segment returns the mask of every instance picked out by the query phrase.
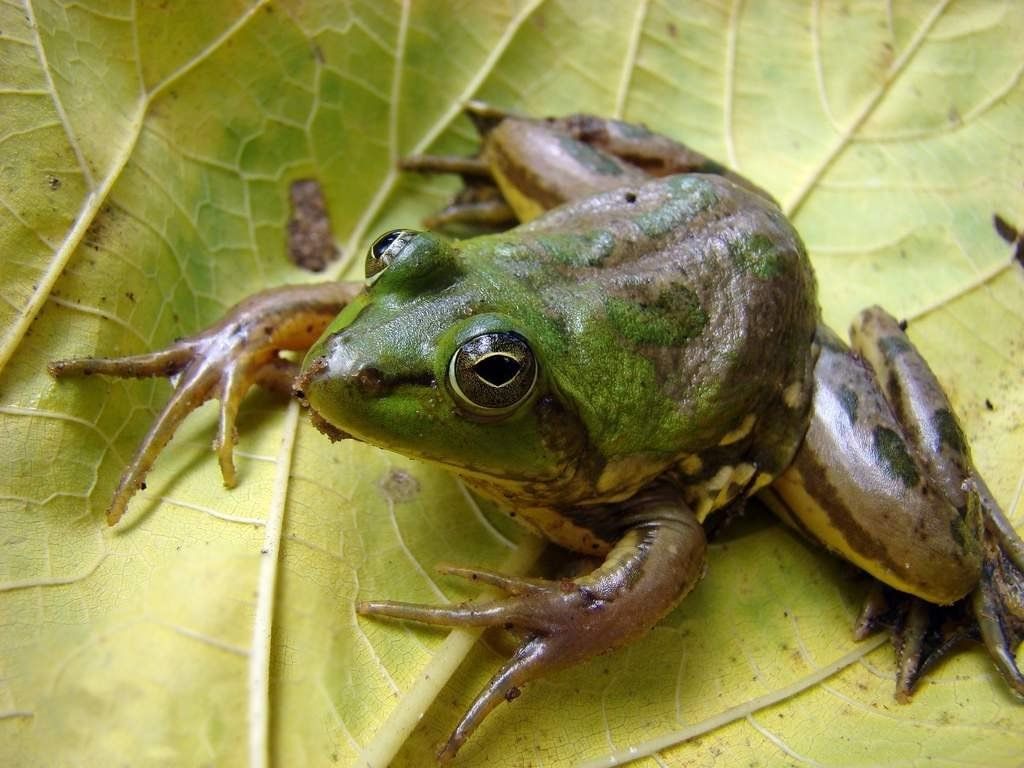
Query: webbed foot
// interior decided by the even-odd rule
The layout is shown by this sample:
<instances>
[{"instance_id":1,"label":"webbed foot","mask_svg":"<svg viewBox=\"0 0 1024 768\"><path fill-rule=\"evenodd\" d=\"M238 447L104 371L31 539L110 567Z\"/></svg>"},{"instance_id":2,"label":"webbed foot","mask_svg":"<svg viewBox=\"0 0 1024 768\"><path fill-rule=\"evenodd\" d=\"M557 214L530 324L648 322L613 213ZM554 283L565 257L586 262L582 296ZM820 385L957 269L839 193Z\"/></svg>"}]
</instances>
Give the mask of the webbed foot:
<instances>
[{"instance_id":1,"label":"webbed foot","mask_svg":"<svg viewBox=\"0 0 1024 768\"><path fill-rule=\"evenodd\" d=\"M968 639L984 642L990 658L1013 692L1024 698L1024 674L1016 660L1017 651L1024 639L1024 544L978 477L964 483L970 504L977 506L984 525L982 532L982 563L980 580L970 595L948 606L935 605L877 582L868 596L855 628L856 639L862 639L880 629L891 631L897 658L896 698L908 701L921 677L940 660Z\"/></svg>"},{"instance_id":2,"label":"webbed foot","mask_svg":"<svg viewBox=\"0 0 1024 768\"><path fill-rule=\"evenodd\" d=\"M51 362L47 370L56 378L97 374L121 377L179 376L172 396L157 417L122 474L106 515L108 524L113 525L120 519L133 495L143 486L145 477L179 425L192 412L212 397L221 400L219 428L214 443L225 485L232 488L236 480L232 454L236 437L235 423L240 402L254 383L282 393L290 393L298 365L279 356L281 350L304 350L313 344L333 317L362 287L354 283L328 283L319 285L287 286L262 292L232 307L221 321L194 336L182 339L157 352L117 358L78 358Z\"/></svg>"},{"instance_id":3,"label":"webbed foot","mask_svg":"<svg viewBox=\"0 0 1024 768\"><path fill-rule=\"evenodd\" d=\"M1024 674L1017 662L1016 655L1024 638L1024 543L992 498L985 484L976 478L968 482L976 493L983 511L985 525L982 538L983 554L981 581L972 596L973 611L982 638L992 659L1009 686L1019 696L1024 697Z\"/></svg>"},{"instance_id":4,"label":"webbed foot","mask_svg":"<svg viewBox=\"0 0 1024 768\"><path fill-rule=\"evenodd\" d=\"M523 637L516 651L475 699L438 755L440 761L450 760L474 730L501 701L516 698L525 682L629 643L643 635L695 585L704 571L705 538L701 527L689 511L676 508L663 515L630 528L600 567L582 578L558 580L529 579L469 568L444 567L441 572L479 581L505 591L507 597L489 602L444 606L431 606L385 601L359 603L359 613L452 627L503 627Z\"/></svg>"},{"instance_id":5,"label":"webbed foot","mask_svg":"<svg viewBox=\"0 0 1024 768\"><path fill-rule=\"evenodd\" d=\"M971 617L967 598L949 606L938 606L911 595L895 590L877 581L868 596L855 627L855 638L861 640L880 630L890 631L897 662L896 697L901 702L908 702L921 678L938 662L965 641L978 638L978 630Z\"/></svg>"}]
</instances>

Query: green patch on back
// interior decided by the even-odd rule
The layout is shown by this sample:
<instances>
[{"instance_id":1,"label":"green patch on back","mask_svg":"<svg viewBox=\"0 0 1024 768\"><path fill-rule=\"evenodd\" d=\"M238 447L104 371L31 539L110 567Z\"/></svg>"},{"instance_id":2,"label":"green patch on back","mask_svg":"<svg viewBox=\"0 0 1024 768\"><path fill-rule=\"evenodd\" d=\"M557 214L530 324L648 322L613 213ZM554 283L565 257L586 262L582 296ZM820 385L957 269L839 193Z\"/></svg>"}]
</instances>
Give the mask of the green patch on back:
<instances>
[{"instance_id":1,"label":"green patch on back","mask_svg":"<svg viewBox=\"0 0 1024 768\"><path fill-rule=\"evenodd\" d=\"M784 254L780 252L771 238L762 234L754 234L745 238L729 241L729 253L740 270L765 279L773 278L782 274L785 268Z\"/></svg>"},{"instance_id":2,"label":"green patch on back","mask_svg":"<svg viewBox=\"0 0 1024 768\"><path fill-rule=\"evenodd\" d=\"M600 175L609 176L621 175L623 171L622 167L609 156L584 143L567 136L560 138L560 144L573 159L585 168Z\"/></svg>"},{"instance_id":3,"label":"green patch on back","mask_svg":"<svg viewBox=\"0 0 1024 768\"><path fill-rule=\"evenodd\" d=\"M614 253L617 241L613 234L606 230L597 230L592 232L564 234L544 234L536 236L535 242L542 248L550 261L564 264L571 267L593 267L598 266Z\"/></svg>"},{"instance_id":4,"label":"green patch on back","mask_svg":"<svg viewBox=\"0 0 1024 768\"><path fill-rule=\"evenodd\" d=\"M707 315L694 292L684 285L671 285L650 301L613 296L605 299L605 307L609 320L620 334L634 343L642 345L671 346L678 345L700 333L707 323Z\"/></svg>"},{"instance_id":5,"label":"green patch on back","mask_svg":"<svg viewBox=\"0 0 1024 768\"><path fill-rule=\"evenodd\" d=\"M908 488L916 486L921 478L903 439L893 430L880 426L875 428L873 435L873 445L876 458L884 467L889 476L898 479Z\"/></svg>"},{"instance_id":6,"label":"green patch on back","mask_svg":"<svg viewBox=\"0 0 1024 768\"><path fill-rule=\"evenodd\" d=\"M710 209L719 203L719 199L712 185L700 176L690 175L680 175L666 178L663 182L663 188L668 194L666 202L636 217L636 224L645 235L652 238L661 238L671 233L681 231L698 213Z\"/></svg>"}]
</instances>

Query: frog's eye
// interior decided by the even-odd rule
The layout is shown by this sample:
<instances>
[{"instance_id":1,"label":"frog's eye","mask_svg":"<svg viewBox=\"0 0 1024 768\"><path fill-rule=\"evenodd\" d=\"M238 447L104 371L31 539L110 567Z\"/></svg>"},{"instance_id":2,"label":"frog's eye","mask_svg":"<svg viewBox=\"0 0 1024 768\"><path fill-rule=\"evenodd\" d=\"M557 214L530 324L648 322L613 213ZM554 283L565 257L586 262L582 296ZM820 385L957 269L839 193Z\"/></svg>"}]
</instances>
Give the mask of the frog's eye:
<instances>
[{"instance_id":1,"label":"frog's eye","mask_svg":"<svg viewBox=\"0 0 1024 768\"><path fill-rule=\"evenodd\" d=\"M480 335L463 344L453 356L449 364L448 383L455 397L469 409L483 415L499 415L509 412L524 401L532 391L537 379L537 369L533 353L523 337L513 332L495 332Z\"/></svg>"},{"instance_id":2,"label":"frog's eye","mask_svg":"<svg viewBox=\"0 0 1024 768\"><path fill-rule=\"evenodd\" d=\"M371 282L393 262L395 258L410 241L420 233L414 230L404 229L396 229L383 234L374 241L367 252L365 267L365 278Z\"/></svg>"}]
</instances>

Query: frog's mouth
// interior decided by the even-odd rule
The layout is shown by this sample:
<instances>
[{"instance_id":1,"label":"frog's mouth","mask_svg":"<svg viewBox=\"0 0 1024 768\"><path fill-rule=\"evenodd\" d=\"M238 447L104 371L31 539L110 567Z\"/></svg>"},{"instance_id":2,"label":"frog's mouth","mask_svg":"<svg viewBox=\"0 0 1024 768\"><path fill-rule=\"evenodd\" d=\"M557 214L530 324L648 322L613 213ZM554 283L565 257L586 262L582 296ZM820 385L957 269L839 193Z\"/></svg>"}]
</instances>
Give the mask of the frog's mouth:
<instances>
[{"instance_id":1,"label":"frog's mouth","mask_svg":"<svg viewBox=\"0 0 1024 768\"><path fill-rule=\"evenodd\" d=\"M333 443L346 439L358 439L352 435L338 428L331 423L312 407L309 407L311 423Z\"/></svg>"},{"instance_id":2,"label":"frog's mouth","mask_svg":"<svg viewBox=\"0 0 1024 768\"><path fill-rule=\"evenodd\" d=\"M327 361L321 356L315 360L297 377L292 386L292 394L299 400L301 405L309 410L311 422L315 428L323 434L332 442L336 442L346 439L359 439L336 426L328 420L311 405L306 397L306 390L312 380L322 373L327 367Z\"/></svg>"}]
</instances>

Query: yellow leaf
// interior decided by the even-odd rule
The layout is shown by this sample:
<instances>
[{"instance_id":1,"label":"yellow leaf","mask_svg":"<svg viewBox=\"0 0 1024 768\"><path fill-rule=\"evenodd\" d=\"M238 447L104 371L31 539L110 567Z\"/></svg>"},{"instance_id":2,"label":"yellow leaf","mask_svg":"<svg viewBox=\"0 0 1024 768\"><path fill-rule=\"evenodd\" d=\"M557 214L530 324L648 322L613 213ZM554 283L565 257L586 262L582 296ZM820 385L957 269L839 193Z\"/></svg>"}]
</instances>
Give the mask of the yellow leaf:
<instances>
[{"instance_id":1,"label":"yellow leaf","mask_svg":"<svg viewBox=\"0 0 1024 768\"><path fill-rule=\"evenodd\" d=\"M1024 280L992 216L1024 229L1023 6L1017 2L776 2L591 4L580 0L491 3L325 3L219 0L206 3L107 2L6 4L0 9L0 559L0 762L6 765L385 765L423 766L500 660L501 652L458 635L355 617L356 598L429 600L469 598L466 586L432 573L437 561L524 569L537 547L445 473L361 445L332 445L269 395L249 398L240 427L238 488L225 491L209 448L216 413L207 406L182 428L119 527L107 529L102 514L124 463L170 389L165 382L50 379L46 361L66 356L139 353L195 331L262 286L315 279L286 260L290 182L311 177L321 182L344 258L329 275L356 274L368 239L386 227L413 224L447 198L455 182L399 175L395 160L414 152L470 152L474 140L460 107L472 97L537 115L586 110L647 123L737 168L776 195L798 226L816 263L825 318L841 329L859 307L879 302L903 318L952 397L974 447L975 460L1018 529L1024 469ZM959 654L930 674L909 706L894 703L892 653L881 637L857 644L850 635L863 587L847 567L796 539L765 516L751 516L712 544L708 578L641 643L540 681L490 717L458 757L464 766L607 765L610 758L643 755L640 765L1018 765L1024 746L1024 712L978 648Z\"/></svg>"}]
</instances>

